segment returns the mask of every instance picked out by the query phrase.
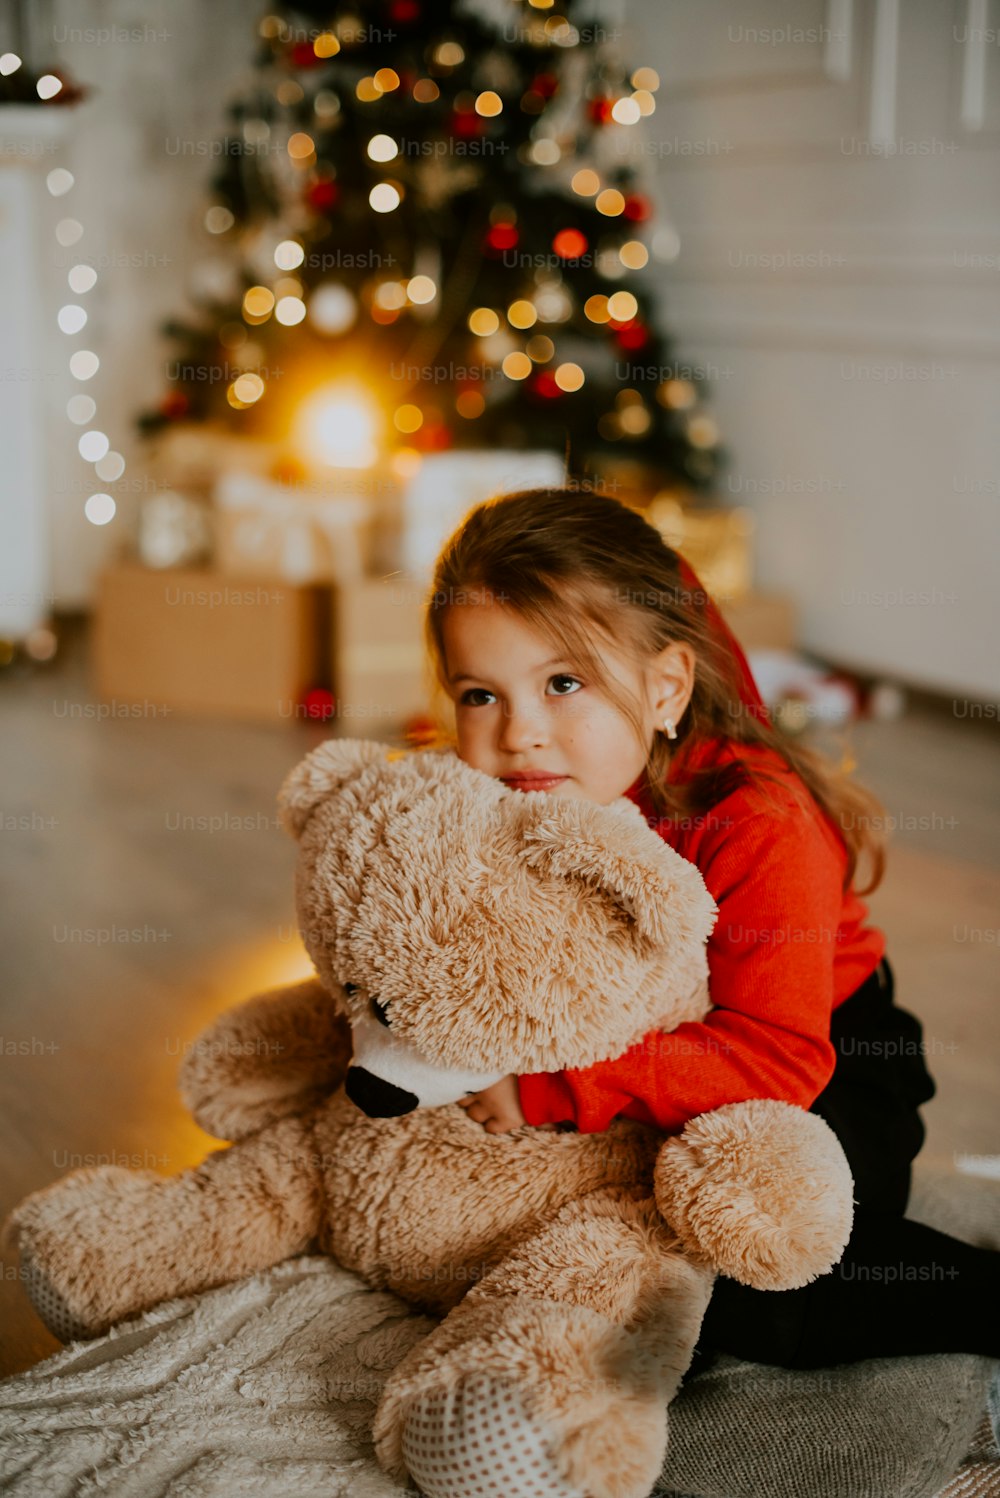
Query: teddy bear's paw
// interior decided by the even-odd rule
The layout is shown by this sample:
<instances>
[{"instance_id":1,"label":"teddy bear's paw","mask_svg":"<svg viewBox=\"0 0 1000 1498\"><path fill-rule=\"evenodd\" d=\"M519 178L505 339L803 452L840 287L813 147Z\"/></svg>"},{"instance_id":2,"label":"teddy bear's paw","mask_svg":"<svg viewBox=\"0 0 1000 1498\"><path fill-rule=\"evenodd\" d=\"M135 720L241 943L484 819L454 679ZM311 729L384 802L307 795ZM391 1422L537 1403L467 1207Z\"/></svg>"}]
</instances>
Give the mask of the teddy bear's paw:
<instances>
[{"instance_id":1,"label":"teddy bear's paw","mask_svg":"<svg viewBox=\"0 0 1000 1498\"><path fill-rule=\"evenodd\" d=\"M542 1423L527 1414L516 1383L485 1374L465 1378L455 1389L435 1389L410 1406L402 1437L402 1450L406 1467L426 1498L586 1498L582 1491L561 1478L550 1452L556 1438Z\"/></svg>"},{"instance_id":2,"label":"teddy bear's paw","mask_svg":"<svg viewBox=\"0 0 1000 1498\"><path fill-rule=\"evenodd\" d=\"M98 1333L74 1314L62 1293L58 1290L46 1270L26 1250L22 1255L22 1269L25 1289L39 1318L56 1339L65 1344L93 1337Z\"/></svg>"}]
</instances>

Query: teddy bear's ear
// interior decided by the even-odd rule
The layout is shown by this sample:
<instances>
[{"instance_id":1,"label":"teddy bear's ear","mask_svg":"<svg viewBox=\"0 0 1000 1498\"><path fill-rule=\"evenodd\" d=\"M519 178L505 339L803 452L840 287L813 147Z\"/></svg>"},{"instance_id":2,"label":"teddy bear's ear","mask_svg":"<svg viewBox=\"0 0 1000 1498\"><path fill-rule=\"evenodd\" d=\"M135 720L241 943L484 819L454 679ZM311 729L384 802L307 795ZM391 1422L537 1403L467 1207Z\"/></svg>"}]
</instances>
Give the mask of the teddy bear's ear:
<instances>
[{"instance_id":1,"label":"teddy bear's ear","mask_svg":"<svg viewBox=\"0 0 1000 1498\"><path fill-rule=\"evenodd\" d=\"M296 838L300 837L311 814L319 804L360 774L369 764L379 759L387 759L392 753L384 743L346 738L328 740L310 753L285 778L278 795L279 816L286 831Z\"/></svg>"},{"instance_id":2,"label":"teddy bear's ear","mask_svg":"<svg viewBox=\"0 0 1000 1498\"><path fill-rule=\"evenodd\" d=\"M532 865L605 891L634 921L637 932L656 944L671 944L679 940L704 943L714 926L718 910L697 868L668 845L649 826L638 807L622 798L608 807L580 800L531 795L524 797L522 833L524 858Z\"/></svg>"}]
</instances>

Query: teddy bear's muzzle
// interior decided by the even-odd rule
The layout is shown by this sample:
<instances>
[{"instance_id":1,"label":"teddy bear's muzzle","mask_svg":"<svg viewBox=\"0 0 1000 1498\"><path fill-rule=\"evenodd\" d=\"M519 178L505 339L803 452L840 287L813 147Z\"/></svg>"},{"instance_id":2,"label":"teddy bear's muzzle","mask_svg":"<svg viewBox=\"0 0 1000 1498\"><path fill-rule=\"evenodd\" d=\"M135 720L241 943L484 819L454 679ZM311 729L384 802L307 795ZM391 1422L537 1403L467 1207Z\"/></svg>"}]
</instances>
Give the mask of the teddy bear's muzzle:
<instances>
[{"instance_id":1,"label":"teddy bear's muzzle","mask_svg":"<svg viewBox=\"0 0 1000 1498\"><path fill-rule=\"evenodd\" d=\"M411 1112L418 1106L419 1100L415 1094L375 1075L363 1067L353 1065L348 1068L344 1083L344 1090L353 1103L368 1116L381 1118L402 1116Z\"/></svg>"}]
</instances>

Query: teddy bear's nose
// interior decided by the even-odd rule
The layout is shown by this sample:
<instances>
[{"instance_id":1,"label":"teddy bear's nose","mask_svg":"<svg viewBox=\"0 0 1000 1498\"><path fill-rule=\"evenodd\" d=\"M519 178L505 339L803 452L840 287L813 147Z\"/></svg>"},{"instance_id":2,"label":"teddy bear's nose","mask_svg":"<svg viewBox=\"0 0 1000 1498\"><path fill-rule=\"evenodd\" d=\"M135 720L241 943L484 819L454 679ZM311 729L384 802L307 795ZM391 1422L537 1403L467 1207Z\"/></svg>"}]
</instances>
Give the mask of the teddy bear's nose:
<instances>
[{"instance_id":1,"label":"teddy bear's nose","mask_svg":"<svg viewBox=\"0 0 1000 1498\"><path fill-rule=\"evenodd\" d=\"M419 1101L416 1095L376 1076L363 1067L349 1066L345 1077L344 1088L351 1101L369 1117L400 1117L414 1110Z\"/></svg>"}]
</instances>

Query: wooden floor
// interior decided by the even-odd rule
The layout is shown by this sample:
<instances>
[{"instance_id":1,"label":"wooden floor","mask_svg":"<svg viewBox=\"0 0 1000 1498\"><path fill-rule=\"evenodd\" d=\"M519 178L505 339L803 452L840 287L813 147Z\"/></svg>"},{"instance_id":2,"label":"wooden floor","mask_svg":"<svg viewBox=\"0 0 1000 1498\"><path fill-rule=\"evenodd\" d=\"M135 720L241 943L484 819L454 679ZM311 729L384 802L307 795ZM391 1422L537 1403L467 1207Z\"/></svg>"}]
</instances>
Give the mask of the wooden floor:
<instances>
[{"instance_id":1,"label":"wooden floor","mask_svg":"<svg viewBox=\"0 0 1000 1498\"><path fill-rule=\"evenodd\" d=\"M0 1128L5 1145L0 1213L74 1166L105 1161L174 1172L202 1156L211 1143L186 1117L174 1089L182 1049L213 1013L253 991L309 971L295 932L292 896L293 846L276 824L273 799L282 775L330 729L287 722L266 726L186 720L173 716L100 717L86 678L82 643L72 644L52 669L0 678L3 861ZM1000 1162L1000 820L997 730L924 710L893 724L864 724L851 735L860 775L881 794L898 823L888 879L872 901L873 915L887 930L902 1003L920 1013L939 1094L927 1107L928 1152L943 1160L962 1152ZM57 1348L30 1310L13 1260L6 1259L0 1294L0 1375L29 1366Z\"/></svg>"}]
</instances>

